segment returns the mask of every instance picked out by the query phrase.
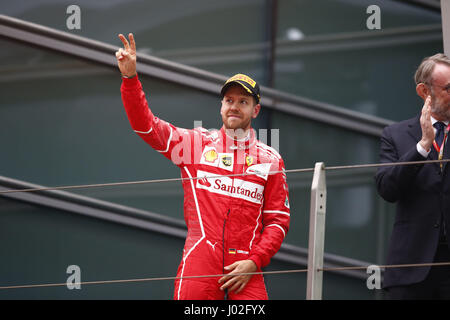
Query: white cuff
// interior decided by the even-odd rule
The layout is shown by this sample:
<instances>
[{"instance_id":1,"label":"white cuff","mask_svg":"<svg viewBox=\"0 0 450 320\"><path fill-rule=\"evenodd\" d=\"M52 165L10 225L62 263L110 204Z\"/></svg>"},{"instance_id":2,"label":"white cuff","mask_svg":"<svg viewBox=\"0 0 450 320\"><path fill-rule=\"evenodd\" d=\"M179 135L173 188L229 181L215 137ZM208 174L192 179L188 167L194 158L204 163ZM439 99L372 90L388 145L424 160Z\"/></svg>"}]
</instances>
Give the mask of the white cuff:
<instances>
[{"instance_id":1,"label":"white cuff","mask_svg":"<svg viewBox=\"0 0 450 320\"><path fill-rule=\"evenodd\" d=\"M425 158L427 158L431 150L427 151L419 144L421 143L417 143L416 147L418 152Z\"/></svg>"}]
</instances>

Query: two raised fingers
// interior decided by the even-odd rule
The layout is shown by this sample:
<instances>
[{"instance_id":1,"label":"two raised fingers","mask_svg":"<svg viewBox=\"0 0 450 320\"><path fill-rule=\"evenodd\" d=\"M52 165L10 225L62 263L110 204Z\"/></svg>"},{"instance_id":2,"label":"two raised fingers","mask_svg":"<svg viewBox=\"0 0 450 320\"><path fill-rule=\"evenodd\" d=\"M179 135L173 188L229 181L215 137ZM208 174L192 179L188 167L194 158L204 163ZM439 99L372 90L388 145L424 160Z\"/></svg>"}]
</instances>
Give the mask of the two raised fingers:
<instances>
[{"instance_id":1,"label":"two raised fingers","mask_svg":"<svg viewBox=\"0 0 450 320\"><path fill-rule=\"evenodd\" d=\"M117 35L122 42L124 46L124 48L119 48L119 50L115 52L117 60L121 60L129 55L135 53L136 47L134 37L132 33L130 33L129 36L129 40L128 42L127 38L122 34Z\"/></svg>"},{"instance_id":2,"label":"two raised fingers","mask_svg":"<svg viewBox=\"0 0 450 320\"><path fill-rule=\"evenodd\" d=\"M130 50L134 52L136 51L136 47L134 37L132 33L129 33L129 42L127 39L123 34L120 34L118 35L124 46L124 48L127 52L128 51Z\"/></svg>"}]
</instances>

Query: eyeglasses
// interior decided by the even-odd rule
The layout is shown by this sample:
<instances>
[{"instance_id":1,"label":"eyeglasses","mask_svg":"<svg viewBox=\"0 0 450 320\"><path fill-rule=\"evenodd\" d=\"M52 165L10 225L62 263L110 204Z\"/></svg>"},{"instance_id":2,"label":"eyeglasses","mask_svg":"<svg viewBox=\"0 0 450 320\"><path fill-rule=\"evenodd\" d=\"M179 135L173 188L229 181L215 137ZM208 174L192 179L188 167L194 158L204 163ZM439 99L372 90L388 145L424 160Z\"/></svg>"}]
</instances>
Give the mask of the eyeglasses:
<instances>
[{"instance_id":1,"label":"eyeglasses","mask_svg":"<svg viewBox=\"0 0 450 320\"><path fill-rule=\"evenodd\" d=\"M434 84L427 83L423 83L430 86L434 86L444 89L449 95L450 93L450 85L442 86Z\"/></svg>"}]
</instances>

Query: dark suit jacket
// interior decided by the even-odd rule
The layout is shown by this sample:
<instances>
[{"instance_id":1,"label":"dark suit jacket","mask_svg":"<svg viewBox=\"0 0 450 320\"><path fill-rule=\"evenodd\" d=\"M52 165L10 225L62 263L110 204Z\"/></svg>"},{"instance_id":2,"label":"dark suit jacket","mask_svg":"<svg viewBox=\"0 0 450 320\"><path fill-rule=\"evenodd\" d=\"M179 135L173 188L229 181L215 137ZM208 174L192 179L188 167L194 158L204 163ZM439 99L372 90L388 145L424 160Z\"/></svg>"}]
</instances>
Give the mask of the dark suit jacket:
<instances>
[{"instance_id":1,"label":"dark suit jacket","mask_svg":"<svg viewBox=\"0 0 450 320\"><path fill-rule=\"evenodd\" d=\"M433 263L439 239L441 221L442 215L445 219L447 228L450 229L450 175L449 171L450 164L445 164L442 174L439 164L426 164L424 165L413 165L380 167L375 176L378 193L387 201L397 203L396 217L390 242L386 264ZM419 161L426 160L417 151L416 146L421 138L420 116L388 126L384 129L381 140L380 162ZM430 267L415 267L411 268L389 268L385 270L383 287L412 284L424 280L429 271ZM450 158L450 143L444 149L444 158ZM437 153L433 147L427 159L437 159Z\"/></svg>"}]
</instances>

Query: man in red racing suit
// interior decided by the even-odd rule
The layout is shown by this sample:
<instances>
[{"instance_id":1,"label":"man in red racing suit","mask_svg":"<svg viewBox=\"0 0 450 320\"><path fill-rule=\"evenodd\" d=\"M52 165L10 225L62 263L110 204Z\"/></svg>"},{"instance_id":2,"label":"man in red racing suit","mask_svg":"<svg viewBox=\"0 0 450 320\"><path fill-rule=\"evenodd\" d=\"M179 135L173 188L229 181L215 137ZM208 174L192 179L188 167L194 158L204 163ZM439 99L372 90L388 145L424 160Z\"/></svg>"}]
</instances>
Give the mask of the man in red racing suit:
<instances>
[{"instance_id":1,"label":"man in red racing suit","mask_svg":"<svg viewBox=\"0 0 450 320\"><path fill-rule=\"evenodd\" d=\"M257 272L268 264L271 258L279 249L288 230L290 218L289 199L283 160L275 150L257 140L254 131L249 125L241 126L249 110L250 120L256 116L259 110L259 86L250 78L241 74L232 77L225 84L222 91L222 117L224 124L220 131L209 131L203 128L187 129L179 128L154 116L149 107L136 72L135 42L131 33L129 42L123 35L119 35L124 45L116 54L119 67L123 77L121 91L124 107L133 130L154 149L169 159L180 168L184 193L184 217L188 230L181 261L175 282L174 299L261 299L268 299L262 274L232 276L240 273ZM221 277L187 278L182 277L227 274ZM237 123L242 135L233 133Z\"/></svg>"}]
</instances>

